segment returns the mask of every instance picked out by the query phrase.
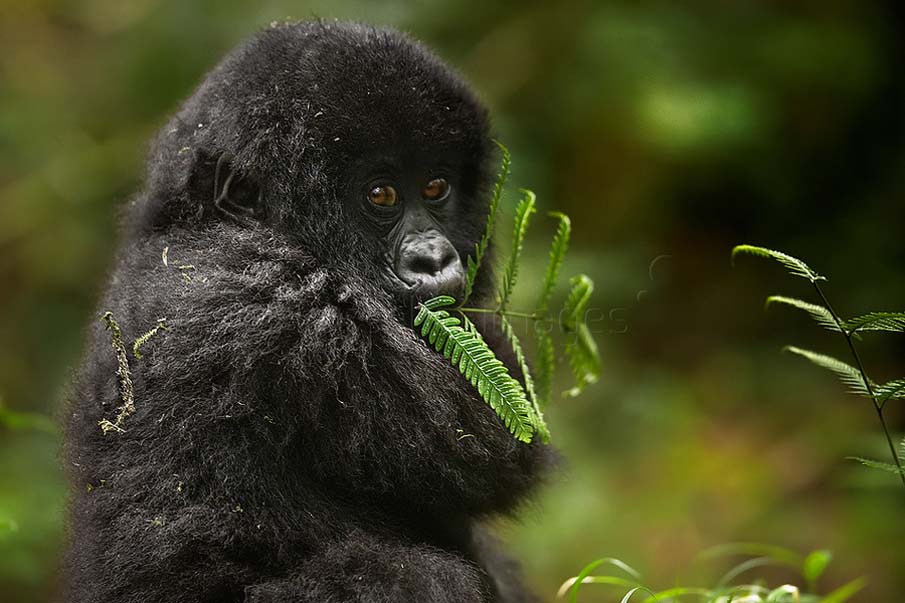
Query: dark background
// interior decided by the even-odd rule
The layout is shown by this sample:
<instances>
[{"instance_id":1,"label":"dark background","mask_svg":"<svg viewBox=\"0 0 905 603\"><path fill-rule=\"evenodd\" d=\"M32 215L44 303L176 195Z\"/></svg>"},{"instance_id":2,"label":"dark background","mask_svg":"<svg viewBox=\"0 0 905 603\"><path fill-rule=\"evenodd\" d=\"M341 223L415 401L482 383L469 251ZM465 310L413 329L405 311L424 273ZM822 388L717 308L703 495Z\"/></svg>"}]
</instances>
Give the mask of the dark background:
<instances>
[{"instance_id":1,"label":"dark background","mask_svg":"<svg viewBox=\"0 0 905 603\"><path fill-rule=\"evenodd\" d=\"M560 209L573 216L573 247L566 270L588 272L597 282L593 324L604 361L603 378L581 398L558 400L548 414L555 441L569 461L567 470L518 521L501 523L501 533L523 560L529 580L551 601L559 584L597 556L617 556L641 569L651 587L695 582L726 568L719 563L695 565L694 555L709 545L738 540L766 541L803 551L826 547L836 554L822 591L864 574L870 586L856 601L897 601L905 588L905 492L892 475L862 468L844 457L858 455L889 460L869 401L846 395L831 376L779 350L788 342L844 356L844 344L789 309L763 310L763 297L774 292L811 298L806 282L783 275L779 266L748 259L731 268L728 251L739 242L762 244L797 255L830 277L825 289L842 315L902 308L905 205L905 31L899 2L821 1L600 2L584 1L276 1L247 3L138 0L0 1L0 397L8 410L53 415L79 353L83 326L97 317L96 301L114 250L117 208L140 184L147 141L227 49L276 18L344 17L398 26L421 38L467 77L492 109L498 134L514 154L512 185L534 188L542 209ZM14 602L46 601L61 542L65 491L58 460L59 435L39 421L35 428L0 428L0 600ZM877 380L904 376L902 335L869 335L861 345L867 366ZM553 224L537 218L531 236L522 299L530 300ZM598 585L583 594L585 601L619 600L624 592ZM905 411L890 406L889 419L899 439L905 429Z\"/></svg>"}]
</instances>

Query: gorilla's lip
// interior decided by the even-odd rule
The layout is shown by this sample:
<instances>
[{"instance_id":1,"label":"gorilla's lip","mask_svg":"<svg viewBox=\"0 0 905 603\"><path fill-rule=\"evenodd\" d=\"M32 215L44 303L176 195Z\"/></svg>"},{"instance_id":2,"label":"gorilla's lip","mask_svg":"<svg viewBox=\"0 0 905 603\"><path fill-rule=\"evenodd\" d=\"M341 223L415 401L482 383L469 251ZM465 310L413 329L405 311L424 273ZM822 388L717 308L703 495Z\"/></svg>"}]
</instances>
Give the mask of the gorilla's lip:
<instances>
[{"instance_id":1,"label":"gorilla's lip","mask_svg":"<svg viewBox=\"0 0 905 603\"><path fill-rule=\"evenodd\" d=\"M462 275L454 280L446 280L426 278L413 283L409 283L398 276L390 266L385 266L386 275L396 293L396 296L404 306L413 309L425 301L441 295L448 295L460 301L465 289L465 276Z\"/></svg>"},{"instance_id":2,"label":"gorilla's lip","mask_svg":"<svg viewBox=\"0 0 905 603\"><path fill-rule=\"evenodd\" d=\"M428 278L423 279L408 287L408 293L412 297L415 304L423 302L435 297L443 295L447 295L459 301L464 293L465 285L465 279L463 275L453 280L445 279L446 280Z\"/></svg>"},{"instance_id":3,"label":"gorilla's lip","mask_svg":"<svg viewBox=\"0 0 905 603\"><path fill-rule=\"evenodd\" d=\"M412 283L401 278L391 266L385 264L384 271L393 288L403 296L413 300L413 305L441 295L448 295L458 300L464 292L465 286L465 277L463 273L454 279L443 279L427 277Z\"/></svg>"}]
</instances>

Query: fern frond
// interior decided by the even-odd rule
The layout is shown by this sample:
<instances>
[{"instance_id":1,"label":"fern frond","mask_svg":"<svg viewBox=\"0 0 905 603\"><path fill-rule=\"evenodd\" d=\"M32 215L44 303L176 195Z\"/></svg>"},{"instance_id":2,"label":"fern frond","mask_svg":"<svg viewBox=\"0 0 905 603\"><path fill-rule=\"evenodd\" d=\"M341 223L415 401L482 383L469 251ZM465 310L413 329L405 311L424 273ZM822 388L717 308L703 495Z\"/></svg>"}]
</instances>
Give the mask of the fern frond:
<instances>
[{"instance_id":1,"label":"fern frond","mask_svg":"<svg viewBox=\"0 0 905 603\"><path fill-rule=\"evenodd\" d=\"M571 279L571 289L562 312L562 325L568 336L564 350L569 362L576 383L572 388L566 391L565 395L574 397L581 393L586 385L594 383L599 379L601 363L597 346L584 319L593 290L593 281L585 275L581 274Z\"/></svg>"},{"instance_id":2,"label":"fern frond","mask_svg":"<svg viewBox=\"0 0 905 603\"><path fill-rule=\"evenodd\" d=\"M549 259L541 292L536 308L536 314L542 316L546 314L553 291L555 287L558 274L568 247L571 227L570 219L567 215L557 212L551 212L549 216L558 218L559 222L550 247Z\"/></svg>"},{"instance_id":3,"label":"fern frond","mask_svg":"<svg viewBox=\"0 0 905 603\"><path fill-rule=\"evenodd\" d=\"M538 407L542 409L546 407L552 396L553 377L555 366L555 354L552 336L549 331L545 330L546 324L539 323L535 325L535 338L537 346L535 368L535 388L538 401Z\"/></svg>"},{"instance_id":4,"label":"fern frond","mask_svg":"<svg viewBox=\"0 0 905 603\"><path fill-rule=\"evenodd\" d=\"M875 389L878 401L881 405L890 399L905 399L905 379L898 379L879 385Z\"/></svg>"},{"instance_id":5,"label":"fern frond","mask_svg":"<svg viewBox=\"0 0 905 603\"><path fill-rule=\"evenodd\" d=\"M525 383L525 390L528 396L529 400L533 400L536 396L534 385L534 381L531 375L523 349L511 323L505 315L500 316L501 324L501 331L506 338L512 349L519 367L522 372Z\"/></svg>"},{"instance_id":6,"label":"fern frond","mask_svg":"<svg viewBox=\"0 0 905 603\"><path fill-rule=\"evenodd\" d=\"M528 399L531 403L535 416L535 426L537 433L541 436L543 443L549 443L550 437L549 429L546 425L535 388L535 384L522 347L519 339L516 334L510 321L505 315L501 315L501 330L509 343L523 376L523 378Z\"/></svg>"},{"instance_id":7,"label":"fern frond","mask_svg":"<svg viewBox=\"0 0 905 603\"><path fill-rule=\"evenodd\" d=\"M480 336L475 334L475 328L466 317L459 318L442 309L431 309L440 307L434 300L421 304L414 322L415 328L420 327L421 334L437 352L441 352L477 389L482 398L490 405L516 439L526 443L530 443L538 423L533 410L520 383L511 377L506 368Z\"/></svg>"},{"instance_id":8,"label":"fern frond","mask_svg":"<svg viewBox=\"0 0 905 603\"><path fill-rule=\"evenodd\" d=\"M845 328L851 333L856 333L860 331L878 331L905 332L905 313L899 312L875 312L844 321Z\"/></svg>"},{"instance_id":9,"label":"fern frond","mask_svg":"<svg viewBox=\"0 0 905 603\"><path fill-rule=\"evenodd\" d=\"M773 259L783 265L790 274L804 278L813 283L814 282L827 279L820 275L813 270L803 261L781 252L761 247L749 245L738 245L732 250L731 257L733 263L737 255L742 254L746 254Z\"/></svg>"},{"instance_id":10,"label":"fern frond","mask_svg":"<svg viewBox=\"0 0 905 603\"><path fill-rule=\"evenodd\" d=\"M464 294L461 304L465 304L471 295L476 278L494 230L494 224L499 208L504 186L509 174L511 158L508 149L499 142L495 141L502 153L500 170L493 188L489 210L484 232L480 240L475 246L474 254L468 256L466 263L466 281Z\"/></svg>"},{"instance_id":11,"label":"fern frond","mask_svg":"<svg viewBox=\"0 0 905 603\"><path fill-rule=\"evenodd\" d=\"M905 475L905 468L901 468L893 464L878 461L861 457L846 457L847 459L856 461L867 467L880 470L899 475Z\"/></svg>"},{"instance_id":12,"label":"fern frond","mask_svg":"<svg viewBox=\"0 0 905 603\"><path fill-rule=\"evenodd\" d=\"M805 311L821 326L830 331L837 332L842 332L828 309L822 306L806 302L802 300L781 296L775 295L767 298L765 307L769 308L773 304L780 304L790 306Z\"/></svg>"},{"instance_id":13,"label":"fern frond","mask_svg":"<svg viewBox=\"0 0 905 603\"><path fill-rule=\"evenodd\" d=\"M569 362L575 381L575 385L564 393L567 397L575 397L582 393L585 387L598 381L601 369L601 363L597 346L586 324L582 323L578 327L576 333L566 342L564 350Z\"/></svg>"},{"instance_id":14,"label":"fern frond","mask_svg":"<svg viewBox=\"0 0 905 603\"><path fill-rule=\"evenodd\" d=\"M531 216L536 210L535 206L536 196L531 190L522 189L523 196L517 207L515 217L512 244L508 263L504 273L500 289L499 309L505 311L517 281L519 266L524 245L524 241Z\"/></svg>"},{"instance_id":15,"label":"fern frond","mask_svg":"<svg viewBox=\"0 0 905 603\"><path fill-rule=\"evenodd\" d=\"M783 350L803 357L816 365L835 373L842 383L846 385L851 393L870 397L870 394L862 378L860 371L854 367L844 362L833 357L792 346L786 346Z\"/></svg>"},{"instance_id":16,"label":"fern frond","mask_svg":"<svg viewBox=\"0 0 905 603\"><path fill-rule=\"evenodd\" d=\"M577 326L582 322L593 291L593 281L587 276L583 274L579 274L570 280L571 288L562 311L561 321L563 326L567 332L573 332L577 330Z\"/></svg>"}]
</instances>

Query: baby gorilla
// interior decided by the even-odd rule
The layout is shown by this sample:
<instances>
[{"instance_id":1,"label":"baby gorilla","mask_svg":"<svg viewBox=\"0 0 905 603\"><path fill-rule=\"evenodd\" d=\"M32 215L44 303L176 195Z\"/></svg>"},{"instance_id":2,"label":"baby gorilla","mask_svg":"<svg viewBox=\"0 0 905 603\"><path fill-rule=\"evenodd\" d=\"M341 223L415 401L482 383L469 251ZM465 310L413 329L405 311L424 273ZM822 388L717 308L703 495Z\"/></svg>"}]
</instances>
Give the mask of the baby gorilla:
<instances>
[{"instance_id":1,"label":"baby gorilla","mask_svg":"<svg viewBox=\"0 0 905 603\"><path fill-rule=\"evenodd\" d=\"M130 385L108 331L98 322L68 403L65 453L73 491L69 509L69 546L64 569L65 600L72 602L520 602L532 599L521 585L516 565L499 553L478 522L492 515L510 513L530 492L549 463L550 452L538 443L520 444L456 369L421 341L409 325L418 299L463 290L463 262L483 231L495 159L485 111L462 81L428 51L398 32L357 25L320 22L276 25L243 44L216 67L160 134L150 157L146 188L131 201L115 270L99 309L111 312L127 344L165 318L162 328L129 360ZM477 301L489 296L493 277L484 269L475 287ZM485 324L485 337L511 367L497 333ZM134 396L134 411L120 411Z\"/></svg>"}]
</instances>

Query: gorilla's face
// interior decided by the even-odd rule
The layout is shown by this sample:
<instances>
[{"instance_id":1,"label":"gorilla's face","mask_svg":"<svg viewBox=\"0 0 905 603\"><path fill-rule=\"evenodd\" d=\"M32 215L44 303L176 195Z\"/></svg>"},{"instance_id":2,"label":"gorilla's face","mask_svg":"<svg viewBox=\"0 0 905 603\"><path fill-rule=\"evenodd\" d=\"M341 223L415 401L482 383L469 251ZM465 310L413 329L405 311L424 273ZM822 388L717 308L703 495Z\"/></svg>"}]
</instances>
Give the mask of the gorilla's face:
<instances>
[{"instance_id":1,"label":"gorilla's face","mask_svg":"<svg viewBox=\"0 0 905 603\"><path fill-rule=\"evenodd\" d=\"M382 268L384 287L406 306L442 294L460 298L464 288L465 272L463 265L472 234L467 232L460 217L469 208L461 190L464 186L454 154L427 153L422 157L396 157L370 158L362 162L356 177L352 179L346 206L351 208L379 257L377 261ZM465 248L462 255L454 242Z\"/></svg>"}]
</instances>

